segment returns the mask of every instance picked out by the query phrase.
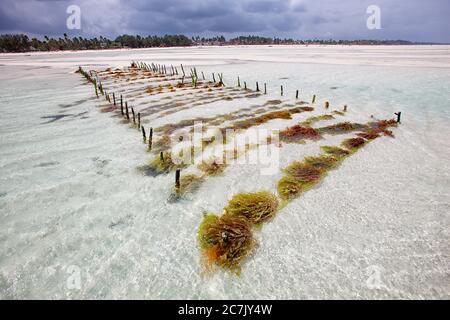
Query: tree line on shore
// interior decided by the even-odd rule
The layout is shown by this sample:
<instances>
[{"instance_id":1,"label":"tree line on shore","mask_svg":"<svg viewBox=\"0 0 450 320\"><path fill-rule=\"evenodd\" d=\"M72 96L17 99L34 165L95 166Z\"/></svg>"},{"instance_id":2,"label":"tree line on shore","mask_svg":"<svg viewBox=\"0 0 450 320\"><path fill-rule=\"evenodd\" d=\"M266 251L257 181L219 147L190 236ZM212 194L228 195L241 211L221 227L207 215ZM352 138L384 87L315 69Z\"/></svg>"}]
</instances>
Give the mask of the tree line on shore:
<instances>
[{"instance_id":1,"label":"tree line on shore","mask_svg":"<svg viewBox=\"0 0 450 320\"><path fill-rule=\"evenodd\" d=\"M66 34L61 38L50 38L46 35L42 41L36 38L30 38L24 34L5 34L0 36L0 52L19 52L42 51L79 50L114 49L115 48L139 48L162 47L172 47L202 45L263 45L292 44L330 44L334 45L338 44L345 45L355 44L364 45L390 45L415 44L411 42L402 40L321 40L314 39L310 40L301 40L285 39L255 36L241 36L233 38L227 40L224 36L219 36L207 38L198 36L190 38L184 35L180 35L148 36L144 37L137 35L122 35L112 40L102 36L93 38L75 37L71 38Z\"/></svg>"}]
</instances>

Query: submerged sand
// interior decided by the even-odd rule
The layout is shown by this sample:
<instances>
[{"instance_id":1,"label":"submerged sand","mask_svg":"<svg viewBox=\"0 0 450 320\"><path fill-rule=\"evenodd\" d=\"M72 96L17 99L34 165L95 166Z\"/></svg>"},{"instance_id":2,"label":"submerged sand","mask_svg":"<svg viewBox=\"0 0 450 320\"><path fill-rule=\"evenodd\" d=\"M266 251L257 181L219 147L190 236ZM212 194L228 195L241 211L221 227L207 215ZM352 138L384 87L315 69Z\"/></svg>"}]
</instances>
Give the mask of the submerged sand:
<instances>
[{"instance_id":1,"label":"submerged sand","mask_svg":"<svg viewBox=\"0 0 450 320\"><path fill-rule=\"evenodd\" d=\"M120 50L0 55L1 138L0 143L0 298L132 298L167 299L200 298L210 299L269 298L301 299L324 298L450 298L450 248L449 244L450 210L450 128L450 46L397 46L393 47L335 46L261 46ZM223 72L225 84L234 85L238 75L252 87L256 81L268 83L268 98L279 99L279 85L284 85L285 99L293 99L298 88L301 98L308 101L317 93L319 107L328 99L332 107L348 104L347 120L365 122L371 117L387 118L402 110L402 125L395 130L395 139L378 139L344 162L340 168L330 173L321 185L292 202L258 233L259 249L243 266L240 277L222 272L206 277L201 268L196 232L204 212L220 212L232 195L239 192L274 190L281 175L260 176L260 167L252 165L230 166L224 175L209 179L191 199L169 204L173 176L144 177L136 168L150 159L135 130L120 124L118 119L99 112L92 87L85 85L75 70L80 65L87 69L127 66L132 60L188 66L195 65L209 77L212 72ZM158 126L197 116L212 116L256 103L249 101L216 102L213 108L195 107L163 117L154 117L148 125ZM318 144L286 147L281 154L281 166L320 150ZM300 114L292 124L312 115ZM280 123L275 121L265 127L275 127ZM326 141L339 143L339 137Z\"/></svg>"}]
</instances>

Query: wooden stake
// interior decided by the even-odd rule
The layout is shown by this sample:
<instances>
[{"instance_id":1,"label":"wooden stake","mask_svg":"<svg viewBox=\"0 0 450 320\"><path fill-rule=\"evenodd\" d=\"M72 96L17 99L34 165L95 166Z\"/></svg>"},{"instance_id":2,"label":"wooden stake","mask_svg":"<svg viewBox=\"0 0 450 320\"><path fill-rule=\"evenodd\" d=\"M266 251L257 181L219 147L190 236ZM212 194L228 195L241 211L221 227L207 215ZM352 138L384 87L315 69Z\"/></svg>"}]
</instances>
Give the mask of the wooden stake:
<instances>
[{"instance_id":1,"label":"wooden stake","mask_svg":"<svg viewBox=\"0 0 450 320\"><path fill-rule=\"evenodd\" d=\"M98 87L99 89L101 94L104 95L104 92L103 87L101 81L100 82Z\"/></svg>"},{"instance_id":2,"label":"wooden stake","mask_svg":"<svg viewBox=\"0 0 450 320\"><path fill-rule=\"evenodd\" d=\"M244 89L247 90L247 85L245 81L244 84Z\"/></svg>"},{"instance_id":3,"label":"wooden stake","mask_svg":"<svg viewBox=\"0 0 450 320\"><path fill-rule=\"evenodd\" d=\"M344 107L343 111L346 112L347 110L347 105L344 105Z\"/></svg>"},{"instance_id":4,"label":"wooden stake","mask_svg":"<svg viewBox=\"0 0 450 320\"><path fill-rule=\"evenodd\" d=\"M284 85L281 85L281 95L282 97L284 93L283 86Z\"/></svg>"},{"instance_id":5,"label":"wooden stake","mask_svg":"<svg viewBox=\"0 0 450 320\"><path fill-rule=\"evenodd\" d=\"M135 114L133 106L131 109L133 117L133 123L136 124L135 118Z\"/></svg>"},{"instance_id":6,"label":"wooden stake","mask_svg":"<svg viewBox=\"0 0 450 320\"><path fill-rule=\"evenodd\" d=\"M163 161L164 161L164 156L162 150L160 153L160 160Z\"/></svg>"},{"instance_id":7,"label":"wooden stake","mask_svg":"<svg viewBox=\"0 0 450 320\"><path fill-rule=\"evenodd\" d=\"M267 87L265 82L264 85L264 94L267 94Z\"/></svg>"},{"instance_id":8,"label":"wooden stake","mask_svg":"<svg viewBox=\"0 0 450 320\"><path fill-rule=\"evenodd\" d=\"M152 142L153 132L153 128L150 128L149 137L148 145L148 149L151 151L152 147Z\"/></svg>"},{"instance_id":9,"label":"wooden stake","mask_svg":"<svg viewBox=\"0 0 450 320\"><path fill-rule=\"evenodd\" d=\"M114 106L116 106L116 101L115 94L113 91L113 96Z\"/></svg>"},{"instance_id":10,"label":"wooden stake","mask_svg":"<svg viewBox=\"0 0 450 320\"><path fill-rule=\"evenodd\" d=\"M202 79L205 80L205 76L203 71L201 72L202 74Z\"/></svg>"},{"instance_id":11,"label":"wooden stake","mask_svg":"<svg viewBox=\"0 0 450 320\"><path fill-rule=\"evenodd\" d=\"M259 92L260 90L259 89L259 85L257 81L256 84L256 91Z\"/></svg>"},{"instance_id":12,"label":"wooden stake","mask_svg":"<svg viewBox=\"0 0 450 320\"><path fill-rule=\"evenodd\" d=\"M239 75L238 77L238 85L237 83L238 87L241 87Z\"/></svg>"},{"instance_id":13,"label":"wooden stake","mask_svg":"<svg viewBox=\"0 0 450 320\"><path fill-rule=\"evenodd\" d=\"M214 84L216 82L214 73L212 73L213 79Z\"/></svg>"},{"instance_id":14,"label":"wooden stake","mask_svg":"<svg viewBox=\"0 0 450 320\"><path fill-rule=\"evenodd\" d=\"M325 108L328 109L329 107L329 103L327 100L325 103Z\"/></svg>"},{"instance_id":15,"label":"wooden stake","mask_svg":"<svg viewBox=\"0 0 450 320\"><path fill-rule=\"evenodd\" d=\"M140 126L141 128L140 114L139 112L137 115L138 119L138 123L137 128L139 129Z\"/></svg>"},{"instance_id":16,"label":"wooden stake","mask_svg":"<svg viewBox=\"0 0 450 320\"><path fill-rule=\"evenodd\" d=\"M127 102L125 103L126 109L126 116L128 120L130 120L128 106Z\"/></svg>"},{"instance_id":17,"label":"wooden stake","mask_svg":"<svg viewBox=\"0 0 450 320\"><path fill-rule=\"evenodd\" d=\"M141 128L143 136L143 141L145 145L146 142L146 135L145 128L142 126Z\"/></svg>"},{"instance_id":18,"label":"wooden stake","mask_svg":"<svg viewBox=\"0 0 450 320\"><path fill-rule=\"evenodd\" d=\"M299 90L296 90L296 99L298 99L299 94Z\"/></svg>"},{"instance_id":19,"label":"wooden stake","mask_svg":"<svg viewBox=\"0 0 450 320\"><path fill-rule=\"evenodd\" d=\"M312 104L314 104L316 100L316 95L313 95L312 102Z\"/></svg>"},{"instance_id":20,"label":"wooden stake","mask_svg":"<svg viewBox=\"0 0 450 320\"><path fill-rule=\"evenodd\" d=\"M176 170L175 179L175 187L178 191L180 188L180 169L178 169Z\"/></svg>"},{"instance_id":21,"label":"wooden stake","mask_svg":"<svg viewBox=\"0 0 450 320\"><path fill-rule=\"evenodd\" d=\"M397 115L397 123L400 123L401 119L401 112L397 112L393 114Z\"/></svg>"}]
</instances>

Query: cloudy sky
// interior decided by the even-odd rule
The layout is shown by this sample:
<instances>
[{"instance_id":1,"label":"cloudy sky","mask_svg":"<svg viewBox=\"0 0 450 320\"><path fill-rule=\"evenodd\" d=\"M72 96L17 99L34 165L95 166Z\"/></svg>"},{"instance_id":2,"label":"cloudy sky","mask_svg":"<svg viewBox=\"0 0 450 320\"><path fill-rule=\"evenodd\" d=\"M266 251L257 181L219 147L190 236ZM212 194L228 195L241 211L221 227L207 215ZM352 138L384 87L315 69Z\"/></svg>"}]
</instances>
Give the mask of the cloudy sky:
<instances>
[{"instance_id":1,"label":"cloudy sky","mask_svg":"<svg viewBox=\"0 0 450 320\"><path fill-rule=\"evenodd\" d=\"M450 42L450 0L0 0L0 33L26 33L32 36L41 37L45 35L58 37L65 33L70 35L115 37L120 34L136 34L145 35L182 33L188 35L210 36L223 34L227 37L252 34L256 35L286 37L297 39L319 38L324 39L402 39L415 41ZM66 8L72 4L79 5L81 12L81 30L68 30L66 24L67 17ZM369 15L366 11L369 5L377 5L381 11L381 29L369 30L366 23Z\"/></svg>"}]
</instances>

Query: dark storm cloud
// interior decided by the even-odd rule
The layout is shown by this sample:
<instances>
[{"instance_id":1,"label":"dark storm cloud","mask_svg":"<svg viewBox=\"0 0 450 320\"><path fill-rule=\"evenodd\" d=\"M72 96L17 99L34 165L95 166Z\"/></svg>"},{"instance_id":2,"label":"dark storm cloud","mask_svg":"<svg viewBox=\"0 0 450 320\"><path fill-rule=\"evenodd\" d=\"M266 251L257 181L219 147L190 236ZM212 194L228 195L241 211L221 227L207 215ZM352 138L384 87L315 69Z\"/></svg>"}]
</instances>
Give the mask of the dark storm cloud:
<instances>
[{"instance_id":1,"label":"dark storm cloud","mask_svg":"<svg viewBox=\"0 0 450 320\"><path fill-rule=\"evenodd\" d=\"M175 5L176 1L168 1L168 7L162 7L153 5L151 8L147 7L144 10L132 12L132 17L129 22L129 27L134 30L151 30L158 33L187 33L191 34L196 33L212 32L217 33L254 32L262 31L266 26L264 20L254 15L247 15L237 10L235 6L224 5L222 1L212 1L207 4L198 2L198 4L183 2L183 4Z\"/></svg>"},{"instance_id":2,"label":"dark storm cloud","mask_svg":"<svg viewBox=\"0 0 450 320\"><path fill-rule=\"evenodd\" d=\"M67 7L66 0L29 1L21 0L16 1L8 0L2 0L0 3L0 33L17 32L23 32L42 35L46 34L53 35L60 35L65 32L66 26L66 9Z\"/></svg>"},{"instance_id":3,"label":"dark storm cloud","mask_svg":"<svg viewBox=\"0 0 450 320\"><path fill-rule=\"evenodd\" d=\"M419 41L433 41L450 42L450 2L446 0L350 0L344 1L330 0L149 0L3 0L0 3L0 33L24 32L33 35L61 36L64 32L86 36L114 36L125 33L146 35L150 34L183 33L189 35L207 35L224 34L228 36L251 33L260 35L299 38L327 38L346 39L363 38L386 39L405 39ZM71 31L66 29L67 7L71 4L80 5L82 16L82 30ZM366 27L367 7L374 4L381 8L381 30L370 30Z\"/></svg>"},{"instance_id":4,"label":"dark storm cloud","mask_svg":"<svg viewBox=\"0 0 450 320\"><path fill-rule=\"evenodd\" d=\"M269 13L268 14L276 12L278 13L282 12L286 12L289 8L289 5L287 1L267 0L252 0L245 3L243 3L243 9L247 12Z\"/></svg>"}]
</instances>

